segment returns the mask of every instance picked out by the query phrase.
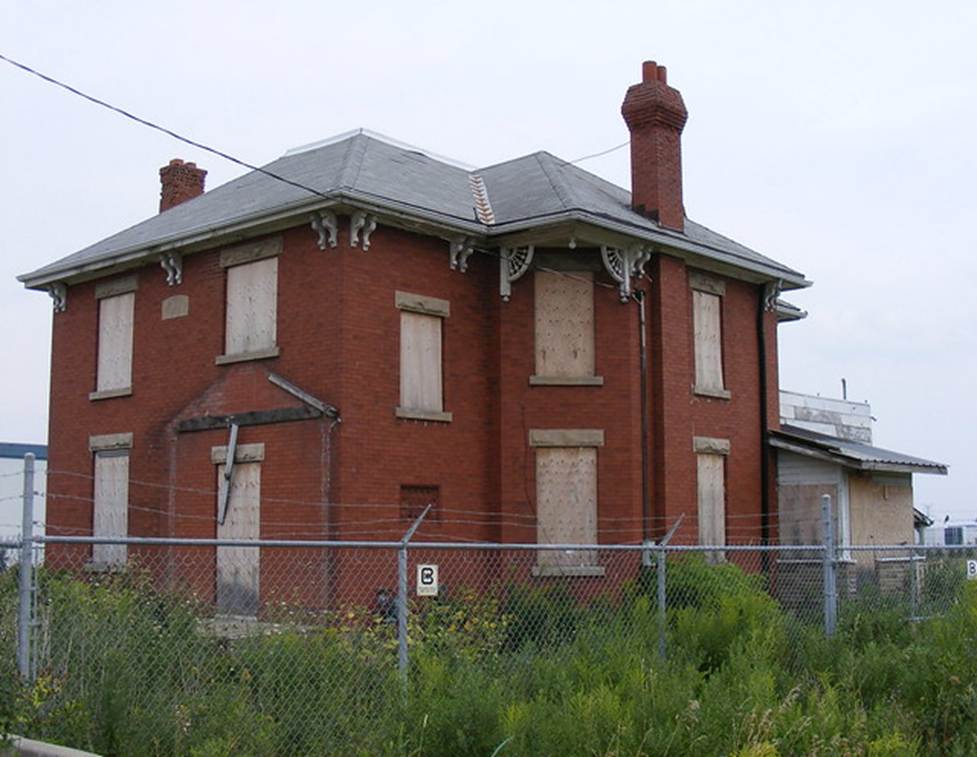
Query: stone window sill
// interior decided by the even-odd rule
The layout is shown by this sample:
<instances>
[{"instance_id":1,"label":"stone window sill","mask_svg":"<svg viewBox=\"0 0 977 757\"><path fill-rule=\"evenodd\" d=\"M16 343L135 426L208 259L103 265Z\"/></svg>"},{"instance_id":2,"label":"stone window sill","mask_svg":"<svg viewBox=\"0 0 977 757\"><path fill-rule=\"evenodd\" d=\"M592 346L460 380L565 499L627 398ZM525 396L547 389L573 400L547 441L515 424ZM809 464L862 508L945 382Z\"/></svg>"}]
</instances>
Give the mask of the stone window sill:
<instances>
[{"instance_id":1,"label":"stone window sill","mask_svg":"<svg viewBox=\"0 0 977 757\"><path fill-rule=\"evenodd\" d=\"M126 568L126 563L112 563L88 561L83 564L82 568L83 572L95 574L120 573L125 572Z\"/></svg>"},{"instance_id":2,"label":"stone window sill","mask_svg":"<svg viewBox=\"0 0 977 757\"><path fill-rule=\"evenodd\" d=\"M528 382L532 386L603 386L605 379L601 376L560 377L536 375L531 375Z\"/></svg>"},{"instance_id":3,"label":"stone window sill","mask_svg":"<svg viewBox=\"0 0 977 757\"><path fill-rule=\"evenodd\" d=\"M698 386L694 386L693 389L694 394L707 397L727 400L731 399L731 393L728 389Z\"/></svg>"},{"instance_id":4,"label":"stone window sill","mask_svg":"<svg viewBox=\"0 0 977 757\"><path fill-rule=\"evenodd\" d=\"M448 423L452 421L453 416L451 412L437 411L410 408L406 408L398 406L395 412L397 418L412 420L430 421L435 422Z\"/></svg>"},{"instance_id":5,"label":"stone window sill","mask_svg":"<svg viewBox=\"0 0 977 757\"><path fill-rule=\"evenodd\" d=\"M121 397L132 396L132 386L129 387L116 389L100 390L94 391L89 394L89 398L91 401L95 401Z\"/></svg>"},{"instance_id":6,"label":"stone window sill","mask_svg":"<svg viewBox=\"0 0 977 757\"><path fill-rule=\"evenodd\" d=\"M606 572L604 566L592 565L566 566L548 565L537 565L532 568L532 575L536 577L604 577Z\"/></svg>"},{"instance_id":7,"label":"stone window sill","mask_svg":"<svg viewBox=\"0 0 977 757\"><path fill-rule=\"evenodd\" d=\"M215 359L215 365L224 365L247 361L260 360L278 357L280 353L279 346L273 346L275 347L249 352L219 355Z\"/></svg>"}]
</instances>

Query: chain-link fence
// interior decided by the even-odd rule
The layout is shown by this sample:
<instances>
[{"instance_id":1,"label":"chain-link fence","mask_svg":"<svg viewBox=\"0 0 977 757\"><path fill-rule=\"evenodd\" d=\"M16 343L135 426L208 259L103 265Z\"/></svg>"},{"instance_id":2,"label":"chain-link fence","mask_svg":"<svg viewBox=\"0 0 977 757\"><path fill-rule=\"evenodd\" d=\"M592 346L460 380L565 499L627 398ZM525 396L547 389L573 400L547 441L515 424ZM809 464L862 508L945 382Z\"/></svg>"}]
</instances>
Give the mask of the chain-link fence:
<instances>
[{"instance_id":1,"label":"chain-link fence","mask_svg":"<svg viewBox=\"0 0 977 757\"><path fill-rule=\"evenodd\" d=\"M182 754L204 732L232 721L242 744L261 744L269 754L305 754L322 752L369 753L384 751L411 698L432 696L432 685L459 692L466 684L455 675L523 676L528 669L541 677L561 675L559 661L581 653L611 668L623 654L649 661L698 646L705 655L722 655L721 642L747 628L780 628L789 640L823 632L832 611L841 627L867 622L915 623L944 613L962 598L969 563L977 550L922 547L845 547L826 571L823 546L750 546L520 545L416 543L254 542L45 537L46 556L30 583L29 678L43 706L28 735L61 740L112 721L120 744L153 736L153 751ZM19 568L0 576L0 638L6 675L16 676ZM834 592L823 581L833 575Z\"/></svg>"}]
</instances>

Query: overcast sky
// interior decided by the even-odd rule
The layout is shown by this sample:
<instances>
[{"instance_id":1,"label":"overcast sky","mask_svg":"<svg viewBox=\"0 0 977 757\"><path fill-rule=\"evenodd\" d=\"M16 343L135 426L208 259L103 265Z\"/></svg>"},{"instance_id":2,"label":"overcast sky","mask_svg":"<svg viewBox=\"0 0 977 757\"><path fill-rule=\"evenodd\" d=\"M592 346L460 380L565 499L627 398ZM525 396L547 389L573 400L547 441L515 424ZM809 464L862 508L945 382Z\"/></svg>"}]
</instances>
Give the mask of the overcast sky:
<instances>
[{"instance_id":1,"label":"overcast sky","mask_svg":"<svg viewBox=\"0 0 977 757\"><path fill-rule=\"evenodd\" d=\"M640 61L653 58L669 68L669 82L682 91L690 116L682 141L688 216L804 272L815 285L788 298L810 312L808 320L780 327L781 386L794 390L840 397L842 376L848 379L849 398L872 402L876 444L950 464L949 477L915 476L916 502L938 516L977 517L977 416L975 175L977 3L905 2L646 2L627 4L499 2L163 2L4 2L0 6L0 52L203 142L261 165L287 150L361 125L471 164L489 164L543 148L569 160L617 145L629 137L619 111L626 87L640 79ZM208 188L240 175L240 168L91 105L0 62L2 255L0 259L0 308L5 326L2 440L46 441L51 302L45 294L25 291L12 277L64 256L157 212L159 167L176 156L208 168ZM583 167L628 187L628 150L582 163Z\"/></svg>"}]
</instances>

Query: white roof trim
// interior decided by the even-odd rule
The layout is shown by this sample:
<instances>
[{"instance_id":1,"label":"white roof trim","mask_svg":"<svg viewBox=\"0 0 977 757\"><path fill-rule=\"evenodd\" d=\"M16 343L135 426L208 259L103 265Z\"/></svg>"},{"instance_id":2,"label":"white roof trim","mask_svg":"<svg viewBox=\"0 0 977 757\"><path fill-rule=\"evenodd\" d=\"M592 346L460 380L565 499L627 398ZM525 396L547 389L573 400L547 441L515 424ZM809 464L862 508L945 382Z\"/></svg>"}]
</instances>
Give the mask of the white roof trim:
<instances>
[{"instance_id":1,"label":"white roof trim","mask_svg":"<svg viewBox=\"0 0 977 757\"><path fill-rule=\"evenodd\" d=\"M384 134L360 127L333 136L325 139L288 149L283 155L288 156L310 151L343 141L357 135L363 135L401 149L420 153L434 160L471 172L477 170L475 166L396 139Z\"/></svg>"}]
</instances>

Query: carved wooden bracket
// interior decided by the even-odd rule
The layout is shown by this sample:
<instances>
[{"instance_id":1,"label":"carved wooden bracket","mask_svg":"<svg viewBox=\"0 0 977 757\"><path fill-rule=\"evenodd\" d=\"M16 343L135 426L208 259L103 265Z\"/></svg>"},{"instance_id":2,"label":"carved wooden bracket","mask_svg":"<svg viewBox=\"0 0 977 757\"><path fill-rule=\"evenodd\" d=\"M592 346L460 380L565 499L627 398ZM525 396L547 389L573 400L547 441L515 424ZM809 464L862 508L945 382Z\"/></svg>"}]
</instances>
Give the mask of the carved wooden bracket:
<instances>
[{"instance_id":1,"label":"carved wooden bracket","mask_svg":"<svg viewBox=\"0 0 977 757\"><path fill-rule=\"evenodd\" d=\"M534 256L534 246L530 245L525 247L507 248L500 248L500 294L504 302L508 302L511 295L511 284L525 274L529 269Z\"/></svg>"},{"instance_id":2,"label":"carved wooden bracket","mask_svg":"<svg viewBox=\"0 0 977 757\"><path fill-rule=\"evenodd\" d=\"M312 214L311 221L312 228L318 235L317 244L320 250L324 250L328 247L335 248L338 243L338 224L336 214L330 210L323 210Z\"/></svg>"},{"instance_id":3,"label":"carved wooden bracket","mask_svg":"<svg viewBox=\"0 0 977 757\"><path fill-rule=\"evenodd\" d=\"M474 238L470 237L461 237L449 243L449 248L450 268L462 273L467 272L468 260L474 251Z\"/></svg>"},{"instance_id":4,"label":"carved wooden bracket","mask_svg":"<svg viewBox=\"0 0 977 757\"><path fill-rule=\"evenodd\" d=\"M47 290L53 301L53 308L55 313L64 312L66 308L67 290L67 286L59 281L48 286Z\"/></svg>"},{"instance_id":5,"label":"carved wooden bracket","mask_svg":"<svg viewBox=\"0 0 977 757\"><path fill-rule=\"evenodd\" d=\"M368 251L370 244L370 237L377 226L377 221L376 217L363 211L357 211L352 214L350 221L350 247L357 247L361 240L361 250Z\"/></svg>"},{"instance_id":6,"label":"carved wooden bracket","mask_svg":"<svg viewBox=\"0 0 977 757\"><path fill-rule=\"evenodd\" d=\"M182 257L179 253L173 252L161 253L160 264L166 274L166 282L168 286L174 286L182 283Z\"/></svg>"},{"instance_id":7,"label":"carved wooden bracket","mask_svg":"<svg viewBox=\"0 0 977 757\"><path fill-rule=\"evenodd\" d=\"M619 296L622 303L629 302L632 291L632 279L642 275L644 267L651 258L651 249L640 245L633 245L627 248L618 248L605 246L601 246L601 253L605 268L609 274L619 284Z\"/></svg>"},{"instance_id":8,"label":"carved wooden bracket","mask_svg":"<svg viewBox=\"0 0 977 757\"><path fill-rule=\"evenodd\" d=\"M783 280L777 280L773 282L769 282L764 286L763 297L763 306L766 311L774 311L778 300L782 292Z\"/></svg>"}]
</instances>

